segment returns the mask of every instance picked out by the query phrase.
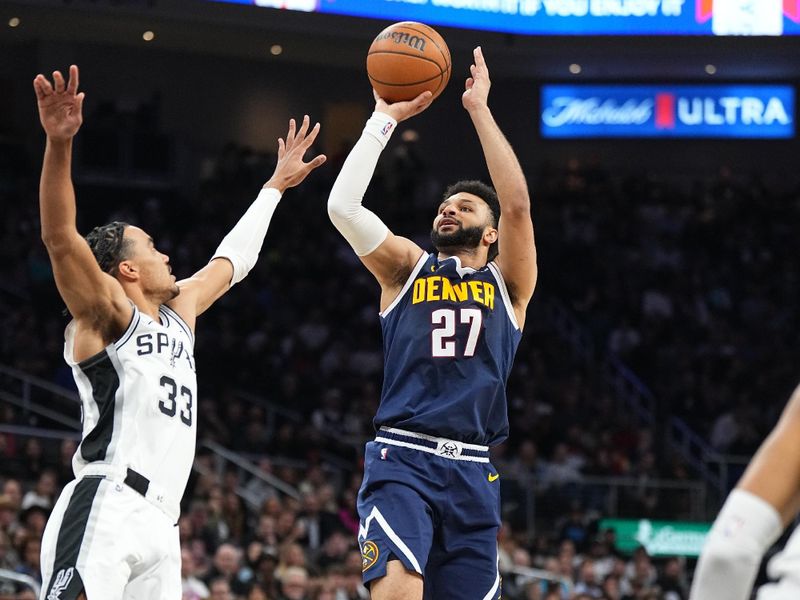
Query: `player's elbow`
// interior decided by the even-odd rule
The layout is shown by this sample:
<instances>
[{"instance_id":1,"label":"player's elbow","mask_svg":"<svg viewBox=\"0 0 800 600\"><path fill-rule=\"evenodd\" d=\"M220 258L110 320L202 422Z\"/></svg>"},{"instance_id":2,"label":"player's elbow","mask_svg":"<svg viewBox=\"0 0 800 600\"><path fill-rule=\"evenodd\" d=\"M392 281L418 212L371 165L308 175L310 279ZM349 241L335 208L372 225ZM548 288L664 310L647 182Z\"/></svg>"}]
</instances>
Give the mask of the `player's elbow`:
<instances>
[{"instance_id":1,"label":"player's elbow","mask_svg":"<svg viewBox=\"0 0 800 600\"><path fill-rule=\"evenodd\" d=\"M515 218L530 217L531 207L530 198L526 187L522 187L506 195L501 204L502 215Z\"/></svg>"},{"instance_id":2,"label":"player's elbow","mask_svg":"<svg viewBox=\"0 0 800 600\"><path fill-rule=\"evenodd\" d=\"M56 229L42 228L41 238L50 256L57 256L67 254L71 249L75 239L66 231Z\"/></svg>"},{"instance_id":3,"label":"player's elbow","mask_svg":"<svg viewBox=\"0 0 800 600\"><path fill-rule=\"evenodd\" d=\"M509 206L502 206L502 217L506 217L515 221L522 219L530 218L531 214L531 207L529 202L524 202L520 201L512 204Z\"/></svg>"},{"instance_id":4,"label":"player's elbow","mask_svg":"<svg viewBox=\"0 0 800 600\"><path fill-rule=\"evenodd\" d=\"M354 211L350 208L348 203L340 196L332 192L328 199L327 208L330 220L335 224L345 223L352 220L354 216Z\"/></svg>"},{"instance_id":5,"label":"player's elbow","mask_svg":"<svg viewBox=\"0 0 800 600\"><path fill-rule=\"evenodd\" d=\"M41 232L41 239L45 246L49 249L58 245L63 241L63 235L59 235L57 231L50 228L42 227Z\"/></svg>"},{"instance_id":6,"label":"player's elbow","mask_svg":"<svg viewBox=\"0 0 800 600\"><path fill-rule=\"evenodd\" d=\"M716 578L723 580L729 577L733 578L737 573L741 573L756 569L761 562L761 555L757 550L742 543L728 543L718 540L712 540L704 546L702 553L702 571L712 574Z\"/></svg>"}]
</instances>

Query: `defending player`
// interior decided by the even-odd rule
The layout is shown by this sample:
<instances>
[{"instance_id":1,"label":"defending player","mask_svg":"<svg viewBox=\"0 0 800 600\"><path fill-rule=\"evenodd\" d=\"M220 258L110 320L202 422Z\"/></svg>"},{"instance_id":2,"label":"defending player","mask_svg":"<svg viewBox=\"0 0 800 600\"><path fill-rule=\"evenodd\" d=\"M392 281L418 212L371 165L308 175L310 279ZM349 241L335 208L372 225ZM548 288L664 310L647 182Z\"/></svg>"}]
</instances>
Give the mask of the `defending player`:
<instances>
[{"instance_id":1,"label":"defending player","mask_svg":"<svg viewBox=\"0 0 800 600\"><path fill-rule=\"evenodd\" d=\"M83 93L78 93L78 68L72 65L67 84L60 72L53 73L53 84L40 74L34 80L41 123L47 135L40 187L41 233L49 254L57 287L73 318L65 332L65 359L71 368L82 399L83 437L72 463L77 478L65 487L47 524L42 543L42 600L119 600L123 598L177 599L181 597L180 554L177 523L179 503L189 476L195 449L197 398L193 352L195 320L233 285L245 277L257 259L269 222L284 190L296 185L325 160L324 155L303 163L303 156L318 134L319 124L309 131L308 116L297 133L291 120L286 140L279 140L277 169L244 215L219 246L211 261L191 278L176 283L167 256L157 250L152 239L140 228L117 222L96 228L84 240L76 230L76 203L70 175L72 140L82 124Z\"/></svg>"},{"instance_id":2,"label":"defending player","mask_svg":"<svg viewBox=\"0 0 800 600\"><path fill-rule=\"evenodd\" d=\"M728 497L712 527L699 559L690 595L690 600L748 600L751 596L751 590L764 554L779 537L784 529L797 515L800 508L800 452L797 447L800 436L800 386L794 392L775 427L755 454L738 484ZM800 598L800 528L796 528L782 552L776 555L768 564L768 573L777 583L764 585L758 592L757 600L791 600Z\"/></svg>"},{"instance_id":3,"label":"defending player","mask_svg":"<svg viewBox=\"0 0 800 600\"><path fill-rule=\"evenodd\" d=\"M427 92L410 102L388 104L376 96L376 109L336 180L327 205L331 219L381 285L381 322L384 336L385 370L381 403L374 421L378 437L366 447L364 479L358 500L364 577L374 599L495 599L500 595L496 540L500 517L498 475L489 463L488 447L506 439L508 427L505 387L537 276L536 255L527 184L516 156L488 110L489 73L480 48L476 49L462 101L476 129L495 190L476 181L455 183L446 191L433 223L431 238L437 252L430 255L410 240L395 235L361 203L380 154L396 124L426 109L432 98Z\"/></svg>"}]
</instances>

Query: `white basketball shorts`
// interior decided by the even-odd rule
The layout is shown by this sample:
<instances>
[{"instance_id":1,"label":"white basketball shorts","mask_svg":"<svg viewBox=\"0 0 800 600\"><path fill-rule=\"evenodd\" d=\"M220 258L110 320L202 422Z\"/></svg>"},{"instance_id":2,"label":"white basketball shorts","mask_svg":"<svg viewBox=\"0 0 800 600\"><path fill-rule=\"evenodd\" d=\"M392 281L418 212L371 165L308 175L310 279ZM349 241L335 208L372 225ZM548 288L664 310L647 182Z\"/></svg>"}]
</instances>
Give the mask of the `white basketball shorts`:
<instances>
[{"instance_id":1,"label":"white basketball shorts","mask_svg":"<svg viewBox=\"0 0 800 600\"><path fill-rule=\"evenodd\" d=\"M84 589L87 600L181 600L181 584L179 533L174 519L126 484L99 476L85 476L66 485L55 506L43 533L41 562L43 587L40 600L75 600Z\"/></svg>"}]
</instances>

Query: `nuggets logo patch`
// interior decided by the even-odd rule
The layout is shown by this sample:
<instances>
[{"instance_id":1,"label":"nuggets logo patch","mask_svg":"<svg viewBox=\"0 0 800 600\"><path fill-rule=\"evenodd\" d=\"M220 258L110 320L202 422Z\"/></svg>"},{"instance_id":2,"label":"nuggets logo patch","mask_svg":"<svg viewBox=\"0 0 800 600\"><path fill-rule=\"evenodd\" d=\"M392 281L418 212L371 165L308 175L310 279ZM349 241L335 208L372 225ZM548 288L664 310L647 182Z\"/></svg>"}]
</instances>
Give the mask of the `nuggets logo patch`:
<instances>
[{"instance_id":1,"label":"nuggets logo patch","mask_svg":"<svg viewBox=\"0 0 800 600\"><path fill-rule=\"evenodd\" d=\"M361 551L362 555L362 573L370 568L377 562L379 554L378 548L374 542L370 541L365 541L362 545Z\"/></svg>"}]
</instances>

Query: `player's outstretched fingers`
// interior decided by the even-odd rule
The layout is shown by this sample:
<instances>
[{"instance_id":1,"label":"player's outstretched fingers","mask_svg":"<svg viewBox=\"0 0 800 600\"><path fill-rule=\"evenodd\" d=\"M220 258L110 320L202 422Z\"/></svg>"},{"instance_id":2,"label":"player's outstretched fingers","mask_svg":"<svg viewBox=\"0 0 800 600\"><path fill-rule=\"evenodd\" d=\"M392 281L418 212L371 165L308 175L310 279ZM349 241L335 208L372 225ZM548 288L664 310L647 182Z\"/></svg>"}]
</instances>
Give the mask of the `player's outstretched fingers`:
<instances>
[{"instance_id":1,"label":"player's outstretched fingers","mask_svg":"<svg viewBox=\"0 0 800 600\"><path fill-rule=\"evenodd\" d=\"M326 160L326 156L323 154L317 156L308 163L309 168L308 171L309 172L317 168L323 164Z\"/></svg>"},{"instance_id":2,"label":"player's outstretched fingers","mask_svg":"<svg viewBox=\"0 0 800 600\"><path fill-rule=\"evenodd\" d=\"M67 86L67 92L73 95L77 93L79 82L79 71L77 65L71 65L69 69L69 80Z\"/></svg>"},{"instance_id":3,"label":"player's outstretched fingers","mask_svg":"<svg viewBox=\"0 0 800 600\"><path fill-rule=\"evenodd\" d=\"M302 140L306 134L310 123L310 119L308 115L304 115L300 129L298 132L297 137Z\"/></svg>"},{"instance_id":4,"label":"player's outstretched fingers","mask_svg":"<svg viewBox=\"0 0 800 600\"><path fill-rule=\"evenodd\" d=\"M56 93L63 93L65 89L65 81L60 71L54 71L53 74L54 88Z\"/></svg>"},{"instance_id":5,"label":"player's outstretched fingers","mask_svg":"<svg viewBox=\"0 0 800 600\"><path fill-rule=\"evenodd\" d=\"M321 126L318 121L311 130L303 141L302 147L304 153L314 142L320 130Z\"/></svg>"},{"instance_id":6,"label":"player's outstretched fingers","mask_svg":"<svg viewBox=\"0 0 800 600\"><path fill-rule=\"evenodd\" d=\"M421 112L431 104L433 100L433 95L431 91L426 91L421 93L418 97L413 100L413 107L414 111L413 114L417 114Z\"/></svg>"},{"instance_id":7,"label":"player's outstretched fingers","mask_svg":"<svg viewBox=\"0 0 800 600\"><path fill-rule=\"evenodd\" d=\"M38 74L33 81L34 87L37 97L37 99L42 100L47 96L53 94L53 88L50 82L46 77L41 74Z\"/></svg>"},{"instance_id":8,"label":"player's outstretched fingers","mask_svg":"<svg viewBox=\"0 0 800 600\"><path fill-rule=\"evenodd\" d=\"M288 132L286 138L286 147L288 151L293 145L295 136L296 128L296 123L294 118L290 118L289 123L289 127Z\"/></svg>"},{"instance_id":9,"label":"player's outstretched fingers","mask_svg":"<svg viewBox=\"0 0 800 600\"><path fill-rule=\"evenodd\" d=\"M486 62L482 52L481 46L477 46L473 52L474 59L477 66L483 68L483 69L487 68Z\"/></svg>"}]
</instances>

